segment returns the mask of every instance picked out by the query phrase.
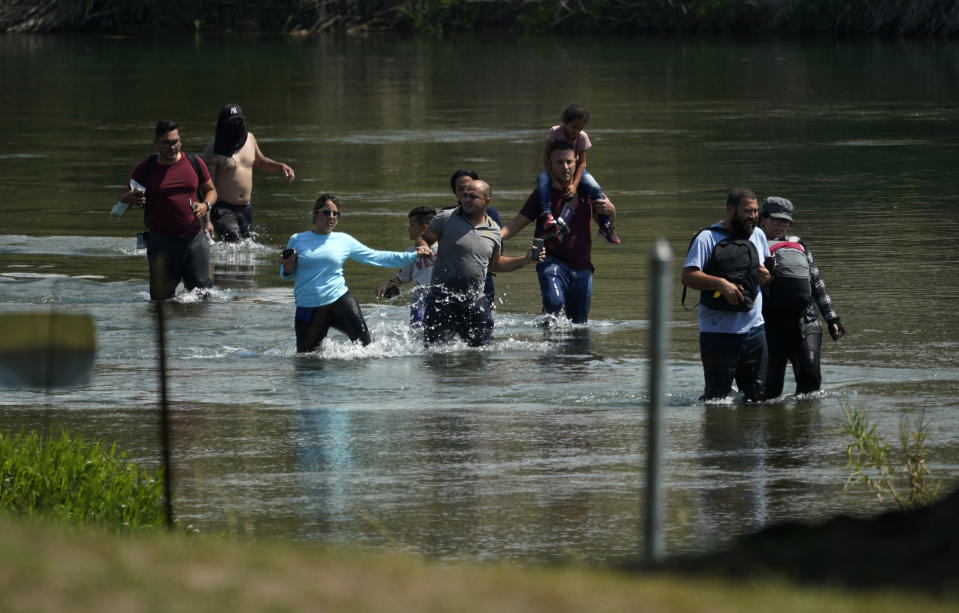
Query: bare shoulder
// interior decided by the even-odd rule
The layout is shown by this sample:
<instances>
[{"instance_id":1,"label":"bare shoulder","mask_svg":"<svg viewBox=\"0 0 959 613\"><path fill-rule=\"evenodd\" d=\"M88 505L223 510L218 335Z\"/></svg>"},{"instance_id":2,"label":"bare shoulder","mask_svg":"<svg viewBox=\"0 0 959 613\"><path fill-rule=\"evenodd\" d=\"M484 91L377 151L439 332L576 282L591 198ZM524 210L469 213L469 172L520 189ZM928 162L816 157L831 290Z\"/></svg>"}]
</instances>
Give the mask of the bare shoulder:
<instances>
[{"instance_id":1,"label":"bare shoulder","mask_svg":"<svg viewBox=\"0 0 959 613\"><path fill-rule=\"evenodd\" d=\"M246 142L244 146L244 151L249 151L253 156L257 158L261 158L265 157L262 153L258 145L258 142L255 136L252 132L248 132L248 137Z\"/></svg>"}]
</instances>

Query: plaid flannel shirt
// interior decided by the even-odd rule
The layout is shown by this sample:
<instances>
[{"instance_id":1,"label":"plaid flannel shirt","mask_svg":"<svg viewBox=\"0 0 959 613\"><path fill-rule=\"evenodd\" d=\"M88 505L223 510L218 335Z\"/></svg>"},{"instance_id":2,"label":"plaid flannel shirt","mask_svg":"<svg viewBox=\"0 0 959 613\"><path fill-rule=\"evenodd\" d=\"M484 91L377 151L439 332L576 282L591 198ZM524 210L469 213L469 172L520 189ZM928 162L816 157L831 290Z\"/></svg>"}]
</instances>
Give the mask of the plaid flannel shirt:
<instances>
[{"instance_id":1,"label":"plaid flannel shirt","mask_svg":"<svg viewBox=\"0 0 959 613\"><path fill-rule=\"evenodd\" d=\"M803 245L810 270L810 278L812 294L814 302L809 304L803 315L803 320L807 322L817 321L818 317L817 308L827 323L840 319L833 305L831 298L828 293L817 266L810 251L803 241L797 237L789 237L789 240L794 240Z\"/></svg>"}]
</instances>

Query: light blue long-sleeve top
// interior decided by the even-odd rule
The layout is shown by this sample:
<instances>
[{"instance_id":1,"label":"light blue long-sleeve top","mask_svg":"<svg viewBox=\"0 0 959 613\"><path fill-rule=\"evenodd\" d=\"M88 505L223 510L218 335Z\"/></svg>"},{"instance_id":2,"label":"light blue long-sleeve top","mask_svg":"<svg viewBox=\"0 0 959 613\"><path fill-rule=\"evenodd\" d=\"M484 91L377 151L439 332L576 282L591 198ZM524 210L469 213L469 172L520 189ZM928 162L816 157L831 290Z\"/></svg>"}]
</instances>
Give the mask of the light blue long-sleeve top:
<instances>
[{"instance_id":1,"label":"light blue long-sleeve top","mask_svg":"<svg viewBox=\"0 0 959 613\"><path fill-rule=\"evenodd\" d=\"M298 263L290 275L284 274L281 263L280 274L283 280L294 279L294 297L296 306L314 308L333 303L348 292L343 273L343 265L348 258L364 264L383 267L398 267L415 261L418 256L415 252L376 251L364 245L348 234L339 232L320 234L308 230L291 236L287 246L296 250Z\"/></svg>"}]
</instances>

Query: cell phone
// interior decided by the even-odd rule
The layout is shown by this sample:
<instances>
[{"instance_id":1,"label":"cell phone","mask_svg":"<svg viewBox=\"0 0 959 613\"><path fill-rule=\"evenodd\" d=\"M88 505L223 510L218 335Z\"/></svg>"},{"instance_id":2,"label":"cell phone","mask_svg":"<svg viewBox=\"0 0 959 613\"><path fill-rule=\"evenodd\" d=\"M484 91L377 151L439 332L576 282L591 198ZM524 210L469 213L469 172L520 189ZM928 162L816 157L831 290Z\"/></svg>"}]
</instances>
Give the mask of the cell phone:
<instances>
[{"instance_id":1,"label":"cell phone","mask_svg":"<svg viewBox=\"0 0 959 613\"><path fill-rule=\"evenodd\" d=\"M775 271L776 264L776 260L775 256L772 256L765 258L764 267L771 273Z\"/></svg>"},{"instance_id":2,"label":"cell phone","mask_svg":"<svg viewBox=\"0 0 959 613\"><path fill-rule=\"evenodd\" d=\"M535 261L539 259L539 256L544 246L544 238L534 238L532 242L533 250L530 255L531 260Z\"/></svg>"},{"instance_id":3,"label":"cell phone","mask_svg":"<svg viewBox=\"0 0 959 613\"><path fill-rule=\"evenodd\" d=\"M294 252L294 250L295 249L289 248L282 250L281 255L282 259L286 259L290 257Z\"/></svg>"}]
</instances>

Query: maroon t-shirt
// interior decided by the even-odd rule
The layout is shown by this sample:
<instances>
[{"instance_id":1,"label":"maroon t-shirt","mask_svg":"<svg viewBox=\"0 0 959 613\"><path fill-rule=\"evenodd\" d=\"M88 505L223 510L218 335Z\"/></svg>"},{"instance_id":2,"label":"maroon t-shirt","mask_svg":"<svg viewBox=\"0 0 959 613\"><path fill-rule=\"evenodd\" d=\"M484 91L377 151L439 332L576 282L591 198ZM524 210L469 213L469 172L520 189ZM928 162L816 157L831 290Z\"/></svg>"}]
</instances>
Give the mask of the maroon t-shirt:
<instances>
[{"instance_id":1,"label":"maroon t-shirt","mask_svg":"<svg viewBox=\"0 0 959 613\"><path fill-rule=\"evenodd\" d=\"M593 212L592 205L588 198L577 194L578 204L569 222L570 234L560 246L551 248L547 247L546 255L559 260L574 270L594 270L591 260L591 227ZM532 220L536 220L537 232L541 229L541 223L538 219L541 209L537 190L534 190L518 214ZM551 188L552 213L554 217L558 217L562 207L562 191Z\"/></svg>"},{"instance_id":2,"label":"maroon t-shirt","mask_svg":"<svg viewBox=\"0 0 959 613\"><path fill-rule=\"evenodd\" d=\"M205 164L201 162L199 166L201 173L200 178L185 152L181 152L180 159L173 164L166 166L157 162L152 168L146 183L143 179L146 160L137 165L130 176L145 187L147 205L146 222L148 230L172 238L189 238L194 236L202 229L199 221L195 219L189 203L191 199L196 200L198 186L211 179Z\"/></svg>"}]
</instances>

